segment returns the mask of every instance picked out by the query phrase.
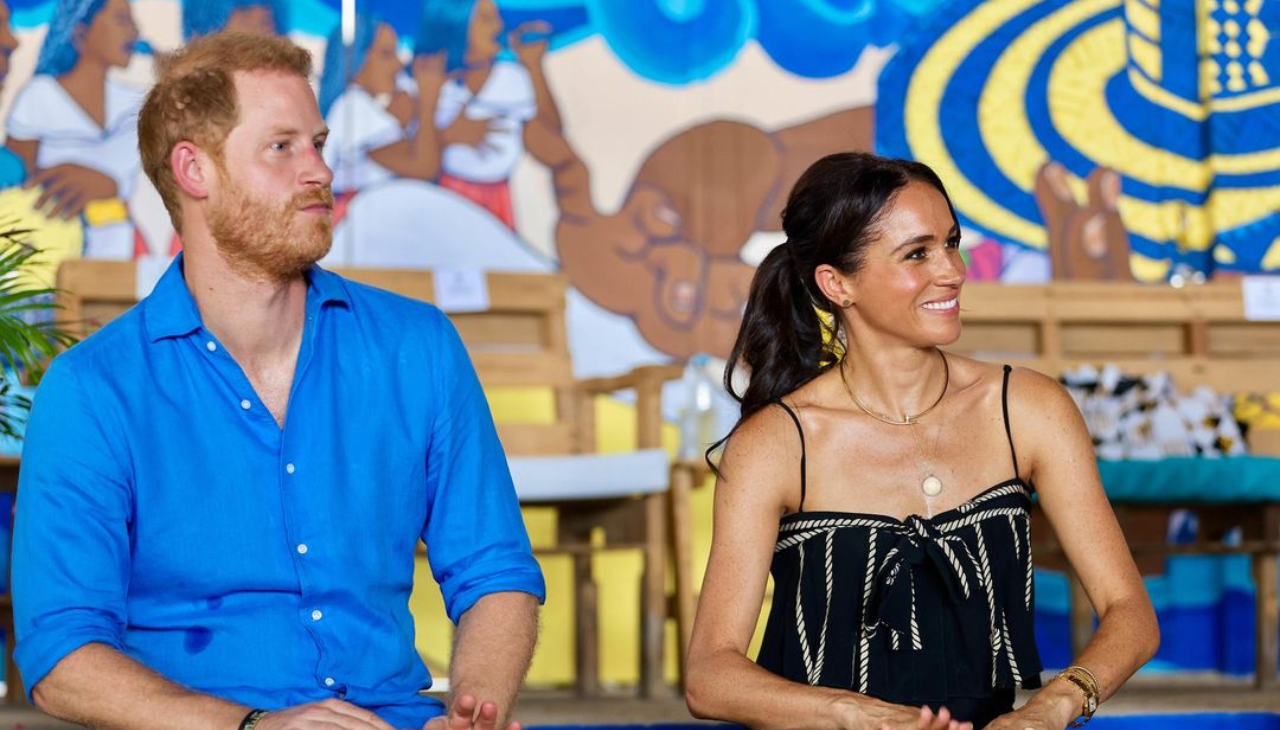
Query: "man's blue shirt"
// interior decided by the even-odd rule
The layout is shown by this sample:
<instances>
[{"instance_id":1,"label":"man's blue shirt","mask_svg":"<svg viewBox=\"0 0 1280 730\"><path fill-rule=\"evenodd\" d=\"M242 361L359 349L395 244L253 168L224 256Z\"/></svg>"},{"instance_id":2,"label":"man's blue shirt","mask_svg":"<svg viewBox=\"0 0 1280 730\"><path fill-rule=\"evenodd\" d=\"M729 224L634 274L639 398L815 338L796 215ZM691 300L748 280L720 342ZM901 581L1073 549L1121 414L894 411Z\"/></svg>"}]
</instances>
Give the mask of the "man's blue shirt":
<instances>
[{"instance_id":1,"label":"man's blue shirt","mask_svg":"<svg viewBox=\"0 0 1280 730\"><path fill-rule=\"evenodd\" d=\"M455 621L482 596L502 590L545 596L543 579L531 551L501 446L478 380L456 331L436 308L311 268L306 301L306 320L284 427L279 427L239 366L203 324L183 277L180 256L146 300L55 360L37 392L23 453L13 551L13 585L18 665L30 689L63 657L91 641L112 646L178 683L267 710L336 696L373 710L397 727L417 727L441 711L439 703L416 694L432 681L414 646L414 624L408 607L417 541L423 539L449 615Z\"/></svg>"}]
</instances>

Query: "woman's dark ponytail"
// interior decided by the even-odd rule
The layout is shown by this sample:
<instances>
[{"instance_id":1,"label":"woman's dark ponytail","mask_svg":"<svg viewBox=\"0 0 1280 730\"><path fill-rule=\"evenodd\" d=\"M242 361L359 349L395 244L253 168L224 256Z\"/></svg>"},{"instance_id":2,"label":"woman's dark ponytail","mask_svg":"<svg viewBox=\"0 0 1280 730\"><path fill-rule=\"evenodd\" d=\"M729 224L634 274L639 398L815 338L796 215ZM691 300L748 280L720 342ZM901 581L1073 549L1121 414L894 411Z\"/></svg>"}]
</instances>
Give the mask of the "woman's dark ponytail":
<instances>
[{"instance_id":1,"label":"woman's dark ponytail","mask_svg":"<svg viewBox=\"0 0 1280 730\"><path fill-rule=\"evenodd\" d=\"M727 391L741 404L741 419L744 420L770 403L793 391L820 373L823 365L824 345L823 326L808 288L802 280L788 246L784 244L772 249L759 266L753 278L741 326L726 368L724 383ZM750 376L745 390L739 394L735 389L735 374L742 365L746 367Z\"/></svg>"}]
</instances>

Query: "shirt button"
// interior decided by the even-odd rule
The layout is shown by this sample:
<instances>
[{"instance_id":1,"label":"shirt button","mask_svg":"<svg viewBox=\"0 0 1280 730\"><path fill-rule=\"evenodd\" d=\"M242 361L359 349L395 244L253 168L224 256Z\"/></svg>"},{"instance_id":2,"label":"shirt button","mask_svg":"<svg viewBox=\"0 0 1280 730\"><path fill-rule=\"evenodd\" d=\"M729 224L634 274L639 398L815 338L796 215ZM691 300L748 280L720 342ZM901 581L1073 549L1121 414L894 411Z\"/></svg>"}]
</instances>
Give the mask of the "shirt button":
<instances>
[{"instance_id":1,"label":"shirt button","mask_svg":"<svg viewBox=\"0 0 1280 730\"><path fill-rule=\"evenodd\" d=\"M323 613L318 609L311 611L311 617L313 621L319 621L323 617Z\"/></svg>"},{"instance_id":2,"label":"shirt button","mask_svg":"<svg viewBox=\"0 0 1280 730\"><path fill-rule=\"evenodd\" d=\"M211 340L206 343L206 347L208 351L212 352L216 351L217 347L216 343Z\"/></svg>"},{"instance_id":3,"label":"shirt button","mask_svg":"<svg viewBox=\"0 0 1280 730\"><path fill-rule=\"evenodd\" d=\"M247 399L243 399L240 403L241 408L245 410L250 410L252 403Z\"/></svg>"},{"instance_id":4,"label":"shirt button","mask_svg":"<svg viewBox=\"0 0 1280 730\"><path fill-rule=\"evenodd\" d=\"M297 545L296 549L298 553L303 555L307 554L308 550L308 546L304 543Z\"/></svg>"},{"instance_id":5,"label":"shirt button","mask_svg":"<svg viewBox=\"0 0 1280 730\"><path fill-rule=\"evenodd\" d=\"M329 687L333 687L336 683L335 679L331 677L326 677L324 680L324 684Z\"/></svg>"},{"instance_id":6,"label":"shirt button","mask_svg":"<svg viewBox=\"0 0 1280 730\"><path fill-rule=\"evenodd\" d=\"M292 463L288 463L286 466L286 470L288 474L295 474L295 465Z\"/></svg>"}]
</instances>

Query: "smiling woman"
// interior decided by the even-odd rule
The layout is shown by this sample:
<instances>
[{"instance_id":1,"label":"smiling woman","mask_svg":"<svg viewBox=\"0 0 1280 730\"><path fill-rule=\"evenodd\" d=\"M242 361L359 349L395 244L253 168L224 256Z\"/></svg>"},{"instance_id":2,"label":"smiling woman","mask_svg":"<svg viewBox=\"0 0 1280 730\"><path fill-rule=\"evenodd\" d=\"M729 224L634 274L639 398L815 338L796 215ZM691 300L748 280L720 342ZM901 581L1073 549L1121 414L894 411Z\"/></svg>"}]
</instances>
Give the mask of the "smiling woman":
<instances>
[{"instance_id":1,"label":"smiling woman","mask_svg":"<svg viewBox=\"0 0 1280 730\"><path fill-rule=\"evenodd\" d=\"M1152 608L1093 468L1092 444L1071 398L1048 377L941 352L960 337L960 305L966 273L955 214L940 178L924 164L842 152L817 161L795 183L781 218L788 239L768 254L756 273L724 381L743 409L718 466L713 541L687 665L687 701L693 714L752 726L940 730L1061 730L1078 717L1084 719L1155 651L1158 637ZM1015 711L1014 690L1041 688L1041 665L1035 642L1029 506L1032 490L1055 525L1088 525L1075 531L1058 530L1063 547L1092 599L1102 624L1092 643L1073 665ZM745 657L770 573L776 589L756 665ZM739 370L751 373L745 391L733 387Z\"/></svg>"}]
</instances>

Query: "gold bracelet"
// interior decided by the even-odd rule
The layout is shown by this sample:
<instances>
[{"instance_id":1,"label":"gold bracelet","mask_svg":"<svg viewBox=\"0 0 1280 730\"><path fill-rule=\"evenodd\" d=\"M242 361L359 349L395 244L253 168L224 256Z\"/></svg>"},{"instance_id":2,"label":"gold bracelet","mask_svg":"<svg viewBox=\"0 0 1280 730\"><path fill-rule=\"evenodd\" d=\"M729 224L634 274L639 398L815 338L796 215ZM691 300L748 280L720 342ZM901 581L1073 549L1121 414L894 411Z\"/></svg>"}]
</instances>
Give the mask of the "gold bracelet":
<instances>
[{"instance_id":1,"label":"gold bracelet","mask_svg":"<svg viewBox=\"0 0 1280 730\"><path fill-rule=\"evenodd\" d=\"M1085 667L1074 665L1061 671L1057 676L1071 683L1083 692L1082 706L1080 715L1069 723L1068 727L1073 728L1081 727L1091 720L1098 706L1100 695L1099 685L1093 674Z\"/></svg>"}]
</instances>

